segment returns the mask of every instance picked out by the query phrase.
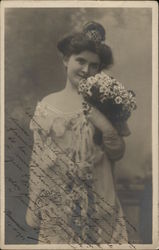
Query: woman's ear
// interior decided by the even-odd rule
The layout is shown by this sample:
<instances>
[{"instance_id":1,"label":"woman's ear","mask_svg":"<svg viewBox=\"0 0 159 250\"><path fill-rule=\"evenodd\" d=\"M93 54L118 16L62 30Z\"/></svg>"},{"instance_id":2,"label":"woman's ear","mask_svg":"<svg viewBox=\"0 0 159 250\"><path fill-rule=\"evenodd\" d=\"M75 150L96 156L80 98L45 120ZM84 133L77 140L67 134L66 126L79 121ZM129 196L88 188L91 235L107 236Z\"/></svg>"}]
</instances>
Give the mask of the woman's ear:
<instances>
[{"instance_id":1,"label":"woman's ear","mask_svg":"<svg viewBox=\"0 0 159 250\"><path fill-rule=\"evenodd\" d=\"M69 57L67 56L63 56L63 63L66 68L67 68Z\"/></svg>"}]
</instances>

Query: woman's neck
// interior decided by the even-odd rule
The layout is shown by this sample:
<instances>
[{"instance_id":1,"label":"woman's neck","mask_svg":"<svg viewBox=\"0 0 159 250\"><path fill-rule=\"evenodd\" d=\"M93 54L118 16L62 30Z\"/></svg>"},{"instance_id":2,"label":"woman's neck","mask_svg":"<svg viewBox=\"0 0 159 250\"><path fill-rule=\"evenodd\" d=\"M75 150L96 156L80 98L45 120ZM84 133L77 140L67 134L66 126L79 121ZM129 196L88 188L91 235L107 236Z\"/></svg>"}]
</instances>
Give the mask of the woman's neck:
<instances>
[{"instance_id":1,"label":"woman's neck","mask_svg":"<svg viewBox=\"0 0 159 250\"><path fill-rule=\"evenodd\" d=\"M77 86L74 86L69 80L69 78L66 83L66 85L64 89L63 88L63 92L66 96L67 97L71 99L77 98L77 100L81 100L83 98L81 97L83 96L79 95Z\"/></svg>"},{"instance_id":2,"label":"woman's neck","mask_svg":"<svg viewBox=\"0 0 159 250\"><path fill-rule=\"evenodd\" d=\"M66 85L64 91L77 95L78 95L78 91L77 86L75 86L71 83L69 79L67 79Z\"/></svg>"},{"instance_id":3,"label":"woman's neck","mask_svg":"<svg viewBox=\"0 0 159 250\"><path fill-rule=\"evenodd\" d=\"M65 103L65 108L76 110L78 110L82 108L83 97L79 94L76 86L73 86L69 80L67 80L66 85L66 86L62 92L63 99L63 103Z\"/></svg>"}]
</instances>

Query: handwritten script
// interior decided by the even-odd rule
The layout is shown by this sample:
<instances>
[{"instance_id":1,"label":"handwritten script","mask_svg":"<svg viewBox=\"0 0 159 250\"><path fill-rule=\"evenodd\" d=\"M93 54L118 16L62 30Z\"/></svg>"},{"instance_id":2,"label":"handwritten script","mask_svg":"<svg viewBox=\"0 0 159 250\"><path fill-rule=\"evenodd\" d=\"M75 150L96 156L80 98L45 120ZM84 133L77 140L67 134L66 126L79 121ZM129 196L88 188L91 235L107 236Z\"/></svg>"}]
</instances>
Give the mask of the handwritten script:
<instances>
[{"instance_id":1,"label":"handwritten script","mask_svg":"<svg viewBox=\"0 0 159 250\"><path fill-rule=\"evenodd\" d=\"M112 249L112 243L120 245L127 242L127 237L122 232L122 229L126 224L127 232L136 231L135 227L131 224L125 216L118 216L119 211L117 207L110 204L95 190L91 188L92 184L91 176L87 171L87 178L79 174L74 179L74 169L78 169L78 163L74 162L69 156L67 151L60 145L56 141L52 141L51 148L49 143L44 145L34 140L34 147L31 135L26 125L25 129L18 119L8 116L7 119L6 135L7 135L5 147L6 151L5 163L6 169L5 177L6 181L6 212L5 210L7 228L14 233L16 240L25 244L35 243L44 244L55 244L60 241L61 244L68 244L74 249L74 244L78 244L82 249L82 244L86 244L90 247L102 248L101 244L106 244ZM25 216L26 212L32 215L35 224L38 224L31 231L25 222ZM12 202L16 204L20 209L21 218L11 209L13 206L9 206ZM25 113L26 121L32 120L32 111L28 110ZM118 225L118 229L122 233L117 236L113 233L116 229L116 225ZM135 248L133 244L129 243L129 248ZM86 187L78 189L79 182L81 187ZM83 203L80 201L88 201Z\"/></svg>"}]
</instances>

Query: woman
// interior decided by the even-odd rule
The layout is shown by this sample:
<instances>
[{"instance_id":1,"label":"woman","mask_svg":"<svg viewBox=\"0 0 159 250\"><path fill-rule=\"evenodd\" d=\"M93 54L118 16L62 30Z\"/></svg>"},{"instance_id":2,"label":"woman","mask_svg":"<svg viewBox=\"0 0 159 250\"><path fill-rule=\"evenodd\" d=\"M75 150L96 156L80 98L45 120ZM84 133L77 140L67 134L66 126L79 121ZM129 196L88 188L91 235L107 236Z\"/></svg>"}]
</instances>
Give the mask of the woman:
<instances>
[{"instance_id":1,"label":"woman","mask_svg":"<svg viewBox=\"0 0 159 250\"><path fill-rule=\"evenodd\" d=\"M82 31L68 36L61 40L58 44L58 48L63 56L63 61L67 74L66 87L60 92L51 94L43 99L37 106L34 116L31 122L30 126L34 133L34 145L30 167L30 200L26 217L27 222L31 227L40 227L39 239L39 243L62 243L66 244L75 243L97 244L102 243L126 243L128 239L121 206L116 194L113 178L113 168L115 162L123 157L125 146L123 137L129 134L128 128L124 124L117 130L105 116L94 107L90 108L86 116L83 111L83 98L78 92L78 86L81 79L93 76L113 63L113 59L111 50L105 43L105 31L102 25L92 22L85 25ZM97 131L100 131L102 137L98 141Z\"/></svg>"}]
</instances>

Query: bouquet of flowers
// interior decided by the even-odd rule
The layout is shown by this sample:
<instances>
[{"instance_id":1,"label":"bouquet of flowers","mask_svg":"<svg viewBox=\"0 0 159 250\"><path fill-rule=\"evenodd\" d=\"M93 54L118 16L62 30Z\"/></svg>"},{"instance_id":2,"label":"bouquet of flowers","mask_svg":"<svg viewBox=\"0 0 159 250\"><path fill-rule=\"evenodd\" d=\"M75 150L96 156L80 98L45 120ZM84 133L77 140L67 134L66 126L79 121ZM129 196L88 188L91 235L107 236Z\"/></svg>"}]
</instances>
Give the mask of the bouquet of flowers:
<instances>
[{"instance_id":1,"label":"bouquet of flowers","mask_svg":"<svg viewBox=\"0 0 159 250\"><path fill-rule=\"evenodd\" d=\"M79 84L79 88L78 91L83 95L84 99L87 102L83 105L87 105L86 103L90 104L98 109L111 121L114 126L117 123L125 122L130 116L133 110L135 110L137 106L136 107L136 102L135 93L131 90L126 90L123 85L114 78L109 76L103 72L99 73L86 79L82 79Z\"/></svg>"}]
</instances>

